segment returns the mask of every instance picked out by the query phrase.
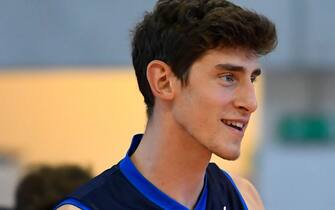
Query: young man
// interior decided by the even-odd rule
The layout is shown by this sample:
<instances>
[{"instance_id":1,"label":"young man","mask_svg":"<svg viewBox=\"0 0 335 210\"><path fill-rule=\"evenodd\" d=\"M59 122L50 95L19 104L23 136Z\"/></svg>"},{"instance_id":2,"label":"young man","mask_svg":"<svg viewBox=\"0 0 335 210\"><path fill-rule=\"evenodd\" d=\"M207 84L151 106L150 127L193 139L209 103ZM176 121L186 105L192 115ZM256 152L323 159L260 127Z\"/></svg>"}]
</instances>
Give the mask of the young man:
<instances>
[{"instance_id":1,"label":"young man","mask_svg":"<svg viewBox=\"0 0 335 210\"><path fill-rule=\"evenodd\" d=\"M227 160L234 160L239 157L241 142L251 115L257 107L253 82L261 72L258 61L259 57L273 50L277 42L275 26L265 17L239 7L225 0L159 0L153 12L147 13L134 31L132 55L139 87L147 106L148 123L144 134L134 136L132 144L125 158L115 165L79 189L58 206L58 210L87 209L192 209L238 210L242 209L259 210L264 209L261 199L253 186L247 181L238 177L232 177L209 161L213 153Z\"/></svg>"}]
</instances>

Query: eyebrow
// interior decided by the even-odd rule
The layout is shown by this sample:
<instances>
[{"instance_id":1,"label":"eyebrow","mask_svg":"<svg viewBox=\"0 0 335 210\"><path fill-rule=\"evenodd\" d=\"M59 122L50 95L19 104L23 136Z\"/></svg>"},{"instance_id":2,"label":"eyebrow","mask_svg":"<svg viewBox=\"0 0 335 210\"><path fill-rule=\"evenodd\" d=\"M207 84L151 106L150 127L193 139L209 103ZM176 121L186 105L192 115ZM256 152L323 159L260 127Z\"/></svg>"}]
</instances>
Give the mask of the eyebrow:
<instances>
[{"instance_id":1,"label":"eyebrow","mask_svg":"<svg viewBox=\"0 0 335 210\"><path fill-rule=\"evenodd\" d=\"M246 69L242 66L240 66L232 64L226 63L228 64L217 64L215 67L216 69L232 71L236 71L240 72L242 71L246 71ZM259 76L261 74L261 70L262 69L258 68L254 70L253 69L252 75Z\"/></svg>"}]
</instances>

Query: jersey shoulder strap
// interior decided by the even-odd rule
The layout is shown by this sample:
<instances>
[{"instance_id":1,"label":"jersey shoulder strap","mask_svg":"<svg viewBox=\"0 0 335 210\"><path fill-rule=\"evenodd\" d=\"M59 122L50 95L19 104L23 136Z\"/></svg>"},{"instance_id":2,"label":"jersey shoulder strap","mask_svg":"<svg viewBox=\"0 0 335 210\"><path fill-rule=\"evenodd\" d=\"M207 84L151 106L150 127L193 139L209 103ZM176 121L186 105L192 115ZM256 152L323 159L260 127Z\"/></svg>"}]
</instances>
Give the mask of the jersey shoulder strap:
<instances>
[{"instance_id":1,"label":"jersey shoulder strap","mask_svg":"<svg viewBox=\"0 0 335 210\"><path fill-rule=\"evenodd\" d=\"M156 210L161 209L151 202L138 191L127 179L123 174L120 169L118 164L107 170L90 181L86 184L79 188L73 193L65 199L72 199L76 200L86 207L91 210L99 210L122 209L149 209Z\"/></svg>"},{"instance_id":2,"label":"jersey shoulder strap","mask_svg":"<svg viewBox=\"0 0 335 210\"><path fill-rule=\"evenodd\" d=\"M214 163L210 163L207 168L208 191L207 204L207 209L215 209L238 210L246 210L248 209L239 191L231 177L226 172L221 169Z\"/></svg>"}]
</instances>

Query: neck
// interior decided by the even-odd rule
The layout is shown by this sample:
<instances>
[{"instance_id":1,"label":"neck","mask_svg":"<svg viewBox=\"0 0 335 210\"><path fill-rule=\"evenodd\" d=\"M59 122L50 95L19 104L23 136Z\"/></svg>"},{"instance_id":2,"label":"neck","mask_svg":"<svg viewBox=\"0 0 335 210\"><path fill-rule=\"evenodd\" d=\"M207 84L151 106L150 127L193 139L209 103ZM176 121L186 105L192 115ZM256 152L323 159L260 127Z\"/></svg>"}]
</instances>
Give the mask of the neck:
<instances>
[{"instance_id":1,"label":"neck","mask_svg":"<svg viewBox=\"0 0 335 210\"><path fill-rule=\"evenodd\" d=\"M180 203L189 208L193 208L200 194L204 184L204 177L208 163L211 157L211 153L188 134L182 127L165 117L164 120L157 119L153 117L148 124L144 135L140 144L131 158L134 164L141 173L145 177L159 189Z\"/></svg>"}]
</instances>

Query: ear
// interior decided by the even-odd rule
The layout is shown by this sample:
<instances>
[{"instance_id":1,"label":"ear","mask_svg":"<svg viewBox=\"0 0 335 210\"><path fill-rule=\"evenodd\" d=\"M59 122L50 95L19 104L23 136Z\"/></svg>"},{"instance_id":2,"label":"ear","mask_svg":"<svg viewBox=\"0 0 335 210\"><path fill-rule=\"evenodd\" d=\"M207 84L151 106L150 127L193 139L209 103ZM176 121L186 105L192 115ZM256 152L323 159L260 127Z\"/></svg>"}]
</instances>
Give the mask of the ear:
<instances>
[{"instance_id":1,"label":"ear","mask_svg":"<svg viewBox=\"0 0 335 210\"><path fill-rule=\"evenodd\" d=\"M176 81L176 78L169 65L168 66L165 62L158 60L153 60L148 64L146 73L147 79L151 88L151 90L154 96L162 99L169 100L173 99L174 95L174 85Z\"/></svg>"}]
</instances>

